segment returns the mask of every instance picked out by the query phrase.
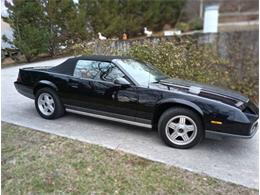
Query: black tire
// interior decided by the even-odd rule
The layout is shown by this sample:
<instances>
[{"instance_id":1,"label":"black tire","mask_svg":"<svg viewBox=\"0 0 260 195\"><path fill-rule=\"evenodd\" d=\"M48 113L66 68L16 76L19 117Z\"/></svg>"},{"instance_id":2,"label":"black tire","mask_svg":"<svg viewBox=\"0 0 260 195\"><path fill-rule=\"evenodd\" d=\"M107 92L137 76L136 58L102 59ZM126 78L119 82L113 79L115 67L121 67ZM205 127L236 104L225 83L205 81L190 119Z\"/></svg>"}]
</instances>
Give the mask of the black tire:
<instances>
[{"instance_id":1,"label":"black tire","mask_svg":"<svg viewBox=\"0 0 260 195\"><path fill-rule=\"evenodd\" d=\"M50 88L41 88L36 92L35 105L36 109L40 116L46 119L55 119L60 117L64 115L65 111L64 106L61 101L60 99L54 90ZM39 107L38 100L41 95L42 94L48 94L53 98L54 104L54 111L49 115L44 114Z\"/></svg>"},{"instance_id":2,"label":"black tire","mask_svg":"<svg viewBox=\"0 0 260 195\"><path fill-rule=\"evenodd\" d=\"M165 111L161 116L158 123L158 132L163 141L169 146L176 148L183 149L191 148L192 147L196 145L202 141L204 137L204 130L200 116L195 112L189 109L181 107L174 107L176 108L171 108ZM182 132L177 132L181 130L180 126L178 126L177 130L172 129L170 128L166 128L167 124L173 119L176 118L177 121L179 116L181 119L183 116L188 118L183 121L189 121L186 123L189 123L191 118L193 123L191 123L196 130L197 133L189 132L188 133L192 135L189 141L191 141L190 142L186 144L184 143L180 144L175 142L185 142L181 135L180 137L179 135L173 142L169 137L173 135L168 133L171 129L172 132L178 131L176 132L180 133ZM179 141L177 140L176 139L179 139Z\"/></svg>"}]
</instances>

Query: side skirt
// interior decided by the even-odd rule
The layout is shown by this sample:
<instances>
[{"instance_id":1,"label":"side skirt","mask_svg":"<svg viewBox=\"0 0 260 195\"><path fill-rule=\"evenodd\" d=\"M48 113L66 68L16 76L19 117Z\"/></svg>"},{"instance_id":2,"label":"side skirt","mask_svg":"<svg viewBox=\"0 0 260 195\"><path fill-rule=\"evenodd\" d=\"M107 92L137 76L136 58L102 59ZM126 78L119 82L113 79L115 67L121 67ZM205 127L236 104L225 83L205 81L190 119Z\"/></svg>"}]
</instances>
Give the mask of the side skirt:
<instances>
[{"instance_id":1,"label":"side skirt","mask_svg":"<svg viewBox=\"0 0 260 195\"><path fill-rule=\"evenodd\" d=\"M66 111L71 113L83 115L98 118L113 121L127 124L131 125L138 126L146 128L152 128L152 127L151 123L143 123L135 121L129 120L126 119L127 116L123 115L119 115L122 117L112 117L111 118L111 114L112 113L108 113L110 116L107 116L106 114L106 112L102 112L102 114L98 111L88 109L84 109L84 112L83 109L77 109L77 107L65 105L65 109ZM124 119L121 118L124 117ZM133 117L132 117L130 118L135 118Z\"/></svg>"}]
</instances>

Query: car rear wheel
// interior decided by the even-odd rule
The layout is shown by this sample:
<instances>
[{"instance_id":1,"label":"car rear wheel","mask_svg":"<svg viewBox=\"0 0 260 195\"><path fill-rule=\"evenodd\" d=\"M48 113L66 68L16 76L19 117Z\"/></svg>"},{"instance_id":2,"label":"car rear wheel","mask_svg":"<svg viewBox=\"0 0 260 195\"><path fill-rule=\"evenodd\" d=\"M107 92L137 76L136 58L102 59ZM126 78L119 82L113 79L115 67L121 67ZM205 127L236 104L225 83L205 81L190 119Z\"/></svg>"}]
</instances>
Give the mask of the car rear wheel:
<instances>
[{"instance_id":1,"label":"car rear wheel","mask_svg":"<svg viewBox=\"0 0 260 195\"><path fill-rule=\"evenodd\" d=\"M201 120L197 113L196 113L191 110L184 108L179 107L177 108L171 108L164 112L160 118L158 125L158 130L161 137L167 145L171 146L172 147L184 149L189 148L197 144L202 140L204 136L204 132Z\"/></svg>"},{"instance_id":2,"label":"car rear wheel","mask_svg":"<svg viewBox=\"0 0 260 195\"><path fill-rule=\"evenodd\" d=\"M42 117L46 119L53 119L61 117L65 112L64 107L60 100L55 91L49 88L42 88L37 91L35 101L35 106L37 111L40 115Z\"/></svg>"}]
</instances>

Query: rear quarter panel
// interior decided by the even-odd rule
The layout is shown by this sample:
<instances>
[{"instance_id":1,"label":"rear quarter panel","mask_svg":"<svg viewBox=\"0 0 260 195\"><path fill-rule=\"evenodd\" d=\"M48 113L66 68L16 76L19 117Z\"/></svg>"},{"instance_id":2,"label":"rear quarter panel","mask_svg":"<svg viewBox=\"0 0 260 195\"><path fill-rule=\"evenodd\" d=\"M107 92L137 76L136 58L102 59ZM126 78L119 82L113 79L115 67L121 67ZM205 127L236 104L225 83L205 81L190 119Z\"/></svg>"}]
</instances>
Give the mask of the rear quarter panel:
<instances>
[{"instance_id":1,"label":"rear quarter panel","mask_svg":"<svg viewBox=\"0 0 260 195\"><path fill-rule=\"evenodd\" d=\"M25 86L31 89L35 97L35 94L37 89L43 87L50 87L57 91L58 96L59 96L64 103L65 103L70 99L69 97L71 93L71 92L67 84L70 76L68 75L59 74L51 72L39 70L35 70L21 69L19 73L21 78L21 83ZM48 85L48 81L49 82L53 83L53 85ZM55 85L56 89L52 86Z\"/></svg>"}]
</instances>

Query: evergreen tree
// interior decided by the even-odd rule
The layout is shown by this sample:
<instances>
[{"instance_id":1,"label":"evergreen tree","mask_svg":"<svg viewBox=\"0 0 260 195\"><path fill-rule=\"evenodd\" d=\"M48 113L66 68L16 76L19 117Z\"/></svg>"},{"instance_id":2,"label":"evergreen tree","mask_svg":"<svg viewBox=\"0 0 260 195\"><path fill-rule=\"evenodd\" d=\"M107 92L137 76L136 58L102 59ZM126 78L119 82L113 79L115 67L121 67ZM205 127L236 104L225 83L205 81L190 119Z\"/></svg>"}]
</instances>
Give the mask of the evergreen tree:
<instances>
[{"instance_id":1,"label":"evergreen tree","mask_svg":"<svg viewBox=\"0 0 260 195\"><path fill-rule=\"evenodd\" d=\"M63 46L67 47L70 43L75 41L79 39L85 39L85 35L84 26L79 22L81 22L77 7L73 1L74 0L64 0L60 1L52 0L41 0L45 15L47 18L47 22L50 33L49 46L49 50L51 55L56 55L57 51Z\"/></svg>"},{"instance_id":2,"label":"evergreen tree","mask_svg":"<svg viewBox=\"0 0 260 195\"><path fill-rule=\"evenodd\" d=\"M99 32L108 37L121 37L123 33L127 33L131 37L138 35L143 32L144 26L153 31L161 30L166 23L174 26L178 19L185 2L185 0L98 0L79 0L79 4L75 4L73 0L13 0L13 3L5 2L5 4L8 9L8 16L2 18L13 28L14 34L13 44L25 55L27 60L30 61L40 53L48 51L52 55L56 55L63 46L67 47L82 40L90 40L97 37L97 33Z\"/></svg>"},{"instance_id":3,"label":"evergreen tree","mask_svg":"<svg viewBox=\"0 0 260 195\"><path fill-rule=\"evenodd\" d=\"M41 4L36 0L26 1L28 0L13 0L13 3L9 3L8 1L5 1L5 5L8 9L8 16L2 17L5 22L9 23L13 30L13 45L21 50L21 51L25 56L28 61L30 61L40 53L48 51L48 46L49 32L46 26L45 16L43 12Z\"/></svg>"},{"instance_id":4,"label":"evergreen tree","mask_svg":"<svg viewBox=\"0 0 260 195\"><path fill-rule=\"evenodd\" d=\"M79 7L80 13L84 13L85 24L82 22L88 30L90 28L96 37L97 32L101 32L106 36L119 36L125 32L133 36L143 32L143 27L147 27L153 30L161 30L165 24L175 25L181 13L182 8L185 4L185 0L161 0L163 1L155 0L90 0L79 0Z\"/></svg>"}]
</instances>

